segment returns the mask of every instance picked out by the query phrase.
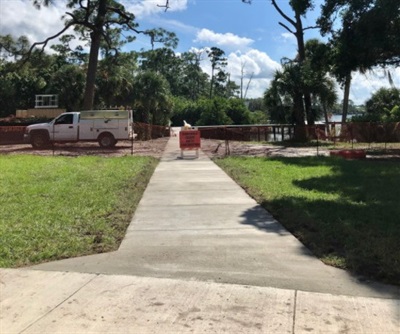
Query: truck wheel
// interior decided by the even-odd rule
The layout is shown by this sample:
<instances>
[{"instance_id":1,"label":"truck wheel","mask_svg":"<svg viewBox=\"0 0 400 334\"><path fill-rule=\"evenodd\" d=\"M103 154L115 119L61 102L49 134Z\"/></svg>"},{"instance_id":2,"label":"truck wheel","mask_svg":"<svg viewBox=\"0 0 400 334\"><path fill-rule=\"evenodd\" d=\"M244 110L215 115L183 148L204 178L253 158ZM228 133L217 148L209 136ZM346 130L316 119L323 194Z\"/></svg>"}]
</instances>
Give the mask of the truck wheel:
<instances>
[{"instance_id":1,"label":"truck wheel","mask_svg":"<svg viewBox=\"0 0 400 334\"><path fill-rule=\"evenodd\" d=\"M104 148L111 148L115 146L116 142L117 142L112 134L107 133L100 136L98 140L100 146Z\"/></svg>"},{"instance_id":2,"label":"truck wheel","mask_svg":"<svg viewBox=\"0 0 400 334\"><path fill-rule=\"evenodd\" d=\"M32 135L31 144L33 148L43 148L48 146L49 145L49 141L46 135L41 133L37 133L39 134L34 134Z\"/></svg>"}]
</instances>

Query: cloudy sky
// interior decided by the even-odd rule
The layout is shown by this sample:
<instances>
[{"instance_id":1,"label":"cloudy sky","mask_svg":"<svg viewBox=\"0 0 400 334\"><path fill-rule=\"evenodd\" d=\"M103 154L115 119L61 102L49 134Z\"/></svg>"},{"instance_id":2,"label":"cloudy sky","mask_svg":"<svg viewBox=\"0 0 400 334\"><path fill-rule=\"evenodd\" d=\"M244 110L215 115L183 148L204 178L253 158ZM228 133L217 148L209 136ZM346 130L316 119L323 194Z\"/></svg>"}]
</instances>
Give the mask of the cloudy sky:
<instances>
[{"instance_id":1,"label":"cloudy sky","mask_svg":"<svg viewBox=\"0 0 400 334\"><path fill-rule=\"evenodd\" d=\"M179 45L176 51L181 52L192 50L199 50L209 47L216 46L224 50L228 59L228 70L231 74L231 78L238 83L243 69L245 77L245 86L252 75L247 97L260 97L268 86L275 70L279 68L281 57L293 58L296 53L296 40L279 23L282 19L268 0L253 0L251 5L245 4L238 0L169 0L169 7L167 11L162 6L166 4L166 0L123 0L122 2L129 11L135 14L140 29L161 28L175 32L179 39ZM26 35L33 42L42 40L60 30L63 26L62 15L66 12L65 5L66 1L54 0L54 5L49 8L43 8L39 11L34 8L30 0L0 0L0 34L11 34L15 36ZM388 81L382 73L377 71L364 75L355 74L351 91L351 99L357 104L364 103L379 87L388 86ZM149 49L151 47L148 38L139 35L135 42L127 46L127 50ZM314 25L322 0L315 0L315 10L309 13L304 20L304 27ZM286 1L277 1L288 16L294 17ZM317 30L307 30L305 38L321 38ZM400 68L394 72L396 86L400 87ZM205 71L209 71L210 67L205 56L202 65Z\"/></svg>"}]
</instances>

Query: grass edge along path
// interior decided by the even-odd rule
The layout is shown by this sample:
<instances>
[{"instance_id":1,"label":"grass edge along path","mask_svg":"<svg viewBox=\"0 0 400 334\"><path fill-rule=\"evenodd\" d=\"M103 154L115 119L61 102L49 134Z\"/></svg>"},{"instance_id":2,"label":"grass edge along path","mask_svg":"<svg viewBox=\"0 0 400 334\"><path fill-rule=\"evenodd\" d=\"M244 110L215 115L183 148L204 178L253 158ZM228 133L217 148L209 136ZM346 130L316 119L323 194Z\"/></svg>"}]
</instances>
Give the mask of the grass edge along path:
<instances>
[{"instance_id":1,"label":"grass edge along path","mask_svg":"<svg viewBox=\"0 0 400 334\"><path fill-rule=\"evenodd\" d=\"M116 157L110 158L90 156L82 157L45 157L21 155L0 156L0 267L17 267L55 260L116 250L124 236L128 226L150 178L159 161L153 157Z\"/></svg>"},{"instance_id":2,"label":"grass edge along path","mask_svg":"<svg viewBox=\"0 0 400 334\"><path fill-rule=\"evenodd\" d=\"M338 158L322 157L281 158L226 157L228 158L213 160L222 168L258 202L266 209L286 228L326 264L349 270L354 273L385 282L400 285L400 191L400 163L384 161L350 161Z\"/></svg>"}]
</instances>

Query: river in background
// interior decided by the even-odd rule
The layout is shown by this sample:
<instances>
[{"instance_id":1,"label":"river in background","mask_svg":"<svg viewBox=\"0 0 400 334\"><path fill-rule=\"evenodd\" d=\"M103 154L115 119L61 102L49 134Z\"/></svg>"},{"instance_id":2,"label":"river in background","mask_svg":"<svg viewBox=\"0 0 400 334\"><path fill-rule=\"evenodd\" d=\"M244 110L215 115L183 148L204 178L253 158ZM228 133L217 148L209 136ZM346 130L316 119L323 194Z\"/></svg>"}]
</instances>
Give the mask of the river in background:
<instances>
[{"instance_id":1,"label":"river in background","mask_svg":"<svg viewBox=\"0 0 400 334\"><path fill-rule=\"evenodd\" d=\"M342 120L342 115L338 114L334 114L330 119L330 122L341 122ZM320 124L324 124L325 123L325 119L323 118L322 118L316 123ZM349 115L347 115L347 120L351 120L351 118L355 115L351 114Z\"/></svg>"}]
</instances>

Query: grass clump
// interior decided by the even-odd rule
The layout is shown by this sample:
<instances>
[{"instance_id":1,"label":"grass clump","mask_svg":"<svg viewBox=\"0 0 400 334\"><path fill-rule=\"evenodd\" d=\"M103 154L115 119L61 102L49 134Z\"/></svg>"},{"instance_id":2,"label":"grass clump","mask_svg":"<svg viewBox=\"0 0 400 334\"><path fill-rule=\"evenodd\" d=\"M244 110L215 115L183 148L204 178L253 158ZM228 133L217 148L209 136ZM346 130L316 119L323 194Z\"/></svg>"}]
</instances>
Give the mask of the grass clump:
<instances>
[{"instance_id":1,"label":"grass clump","mask_svg":"<svg viewBox=\"0 0 400 334\"><path fill-rule=\"evenodd\" d=\"M287 228L325 263L352 271L369 277L400 285L400 166L397 162L381 161L350 161L338 158L318 157L294 158L275 158L271 159L259 158L231 157L215 161Z\"/></svg>"},{"instance_id":2,"label":"grass clump","mask_svg":"<svg viewBox=\"0 0 400 334\"><path fill-rule=\"evenodd\" d=\"M133 213L156 166L158 160L147 157L121 157L115 158L91 157L47 157L11 155L0 157L0 267L16 267L65 258L115 250L118 246L124 235Z\"/></svg>"}]
</instances>

